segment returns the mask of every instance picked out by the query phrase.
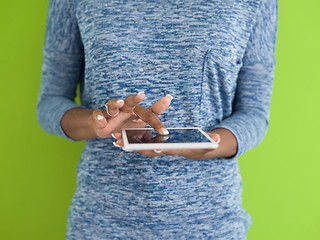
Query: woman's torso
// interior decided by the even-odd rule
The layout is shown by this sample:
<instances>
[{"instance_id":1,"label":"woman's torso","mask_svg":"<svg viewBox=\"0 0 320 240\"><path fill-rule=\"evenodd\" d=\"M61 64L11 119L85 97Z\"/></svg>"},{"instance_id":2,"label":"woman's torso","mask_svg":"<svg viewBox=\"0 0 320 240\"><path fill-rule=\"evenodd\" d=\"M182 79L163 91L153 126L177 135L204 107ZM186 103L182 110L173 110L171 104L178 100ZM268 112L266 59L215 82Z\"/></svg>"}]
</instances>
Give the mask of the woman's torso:
<instances>
[{"instance_id":1,"label":"woman's torso","mask_svg":"<svg viewBox=\"0 0 320 240\"><path fill-rule=\"evenodd\" d=\"M214 126L232 113L232 105L237 83L237 78L258 5L258 1L142 1L116 1L85 0L73 2L75 8L85 52L85 71L82 86L82 104L91 108L102 108L109 98L122 98L142 90L146 92L145 106L150 106L158 99L168 94L173 95L174 99L170 107L160 118L167 127L196 126L208 131ZM250 218L241 207L241 181L237 159L211 159L203 161L195 161L179 157L164 156L155 158L147 158L135 153L122 151L113 146L111 139L94 139L88 141L78 165L77 189L70 207L68 233L70 240L77 236L96 236L96 240L104 236L143 239L155 239L154 237L172 238L175 236L201 238L212 236L218 238L244 236L250 224Z\"/></svg>"}]
</instances>

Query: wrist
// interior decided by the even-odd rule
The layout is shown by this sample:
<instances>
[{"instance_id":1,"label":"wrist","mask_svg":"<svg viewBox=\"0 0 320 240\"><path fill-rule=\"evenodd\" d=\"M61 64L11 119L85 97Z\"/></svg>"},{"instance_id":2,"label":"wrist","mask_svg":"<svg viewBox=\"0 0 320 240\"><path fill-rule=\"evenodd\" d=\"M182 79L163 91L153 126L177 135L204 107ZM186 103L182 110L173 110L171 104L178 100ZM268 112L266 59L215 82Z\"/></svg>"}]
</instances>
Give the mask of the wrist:
<instances>
[{"instance_id":1,"label":"wrist","mask_svg":"<svg viewBox=\"0 0 320 240\"><path fill-rule=\"evenodd\" d=\"M220 141L219 146L215 151L215 157L227 158L231 158L235 156L237 152L237 142L236 138L231 131L228 130L223 128L217 128L210 132L210 134L214 134L215 133L220 135Z\"/></svg>"},{"instance_id":2,"label":"wrist","mask_svg":"<svg viewBox=\"0 0 320 240\"><path fill-rule=\"evenodd\" d=\"M94 110L92 109L77 108L73 108L66 112L61 121L61 125L64 131L68 137L74 140L82 140L89 139L97 137L96 132L94 128L94 123L93 119L92 114Z\"/></svg>"}]
</instances>

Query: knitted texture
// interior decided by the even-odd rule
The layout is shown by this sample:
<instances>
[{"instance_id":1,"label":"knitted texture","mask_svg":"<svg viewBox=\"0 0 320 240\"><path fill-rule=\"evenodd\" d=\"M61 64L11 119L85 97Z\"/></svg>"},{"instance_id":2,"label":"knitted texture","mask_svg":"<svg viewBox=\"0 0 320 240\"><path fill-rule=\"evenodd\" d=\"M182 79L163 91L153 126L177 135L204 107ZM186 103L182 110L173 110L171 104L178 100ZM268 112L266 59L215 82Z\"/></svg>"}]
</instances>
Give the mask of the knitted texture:
<instances>
[{"instance_id":1,"label":"knitted texture","mask_svg":"<svg viewBox=\"0 0 320 240\"><path fill-rule=\"evenodd\" d=\"M65 111L80 106L74 103L77 84L80 84L81 107L103 109L108 99L125 97L143 90L147 96L141 105L150 106L158 99L168 94L174 97L171 106L159 117L167 127L179 127L193 126L208 131L218 128L226 128L234 134L238 142L238 153L233 159L212 159L196 161L177 156L164 156L149 158L134 152L125 152L113 146L112 139L93 139L87 141L77 168L77 187L69 210L67 239L244 239L251 224L251 218L242 207L242 185L237 158L244 153L261 142L267 130L275 62L275 43L277 28L277 0L213 0L209 1L177 0L110 0L51 0L49 6L46 35L44 49L41 87L37 109L39 123L47 132L66 137L59 123Z\"/></svg>"}]
</instances>

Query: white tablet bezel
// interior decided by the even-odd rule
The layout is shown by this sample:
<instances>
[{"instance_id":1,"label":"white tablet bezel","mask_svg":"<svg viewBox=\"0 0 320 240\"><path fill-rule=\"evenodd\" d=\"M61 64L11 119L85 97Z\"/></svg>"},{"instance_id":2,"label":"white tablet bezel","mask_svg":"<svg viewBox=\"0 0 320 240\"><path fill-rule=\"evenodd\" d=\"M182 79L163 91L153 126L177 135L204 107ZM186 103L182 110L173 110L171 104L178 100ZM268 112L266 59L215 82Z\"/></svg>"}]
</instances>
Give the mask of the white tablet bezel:
<instances>
[{"instance_id":1,"label":"white tablet bezel","mask_svg":"<svg viewBox=\"0 0 320 240\"><path fill-rule=\"evenodd\" d=\"M130 144L127 139L126 130L146 130L150 129L151 130L153 128L130 128L122 129L122 136L124 145L123 149L127 151L144 150L168 149L215 149L219 147L218 143L208 136L204 131L197 127L183 127L179 128L167 128L170 133L170 129L195 129L197 130L207 138L210 142L204 143L164 143L148 143L144 144L142 143L136 144L132 143Z\"/></svg>"}]
</instances>

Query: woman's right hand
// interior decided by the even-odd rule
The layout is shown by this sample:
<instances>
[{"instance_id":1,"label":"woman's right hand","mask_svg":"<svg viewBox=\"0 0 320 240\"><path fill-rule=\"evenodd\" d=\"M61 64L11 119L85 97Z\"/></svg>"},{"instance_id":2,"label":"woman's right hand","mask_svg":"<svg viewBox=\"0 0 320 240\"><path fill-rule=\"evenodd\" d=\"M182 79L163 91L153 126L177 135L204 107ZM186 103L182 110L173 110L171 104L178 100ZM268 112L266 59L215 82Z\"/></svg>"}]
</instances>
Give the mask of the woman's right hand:
<instances>
[{"instance_id":1,"label":"woman's right hand","mask_svg":"<svg viewBox=\"0 0 320 240\"><path fill-rule=\"evenodd\" d=\"M93 127L95 132L97 136L102 138L106 138L110 137L112 133L116 133L121 132L121 128L140 128L144 127L149 124L153 128L160 134L165 135L169 133L161 121L159 120L158 115L162 114L169 106L171 102L172 96L167 96L162 98L155 103L155 104L148 108L144 107L138 104L144 99L145 95L142 91L136 95L132 95L128 96L125 100L114 99L110 99L107 103L109 115L106 111L99 110L95 110L92 115L93 123Z\"/></svg>"},{"instance_id":2,"label":"woman's right hand","mask_svg":"<svg viewBox=\"0 0 320 240\"><path fill-rule=\"evenodd\" d=\"M74 108L66 112L61 121L62 128L67 136L75 140L80 140L89 139L97 137L106 138L110 137L114 133L120 133L122 128L141 128L147 126L148 124L156 130L159 134L164 135L168 133L163 123L159 120L158 115L162 114L170 105L172 97L169 95L160 99L149 108L145 108L139 104L145 97L145 93L141 92L137 94L128 96L125 100L111 99L107 103L109 115L106 110Z\"/></svg>"}]
</instances>

